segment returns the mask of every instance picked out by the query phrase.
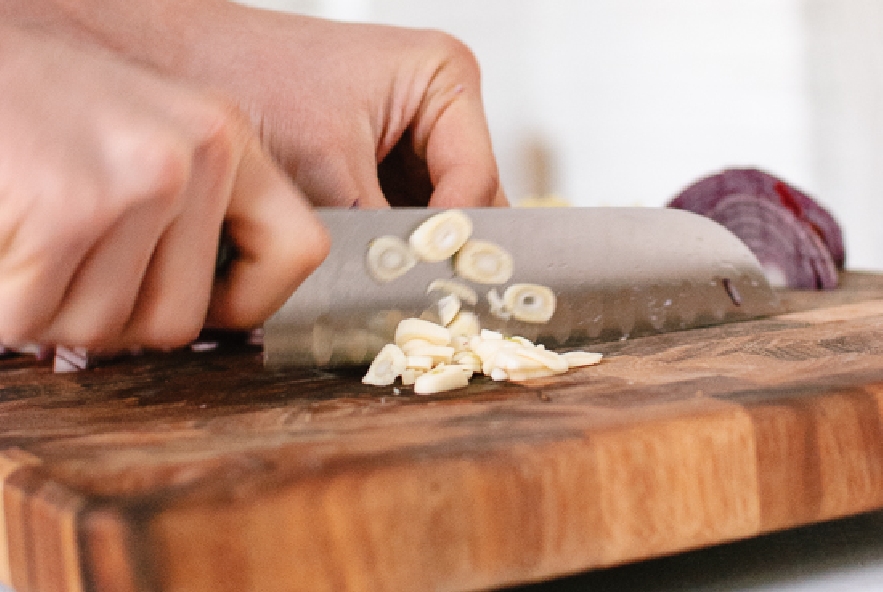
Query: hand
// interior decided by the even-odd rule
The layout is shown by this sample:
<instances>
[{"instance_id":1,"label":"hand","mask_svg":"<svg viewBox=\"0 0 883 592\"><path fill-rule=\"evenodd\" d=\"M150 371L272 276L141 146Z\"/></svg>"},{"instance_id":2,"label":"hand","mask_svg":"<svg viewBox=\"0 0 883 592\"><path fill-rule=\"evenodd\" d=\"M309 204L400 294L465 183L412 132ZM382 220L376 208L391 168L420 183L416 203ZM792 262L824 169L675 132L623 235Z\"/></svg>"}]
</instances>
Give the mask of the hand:
<instances>
[{"instance_id":1,"label":"hand","mask_svg":"<svg viewBox=\"0 0 883 592\"><path fill-rule=\"evenodd\" d=\"M120 0L0 0L0 17L40 26L76 39L97 42L173 77L210 86L235 100L250 119L268 149L314 205L377 207L392 205L470 206L506 205L483 111L478 64L466 46L443 33L373 25L346 24L256 9L221 0L149 0L120 7Z\"/></svg>"},{"instance_id":2,"label":"hand","mask_svg":"<svg viewBox=\"0 0 883 592\"><path fill-rule=\"evenodd\" d=\"M15 345L32 342L116 349L137 345L163 347L182 345L194 337L206 321L223 326L249 327L271 314L327 253L329 239L303 199L260 147L259 141L235 107L217 97L165 79L96 48L70 45L40 34L4 26L0 28L0 160L0 343ZM240 254L222 281L214 282L214 263L222 224Z\"/></svg>"},{"instance_id":3,"label":"hand","mask_svg":"<svg viewBox=\"0 0 883 592\"><path fill-rule=\"evenodd\" d=\"M252 9L230 3L212 6L201 35L193 47L193 55L179 75L200 80L236 98L261 131L265 143L315 205L378 207L394 205L464 206L505 205L482 105L479 69L471 52L461 43L442 33L381 26L344 24Z\"/></svg>"}]
</instances>

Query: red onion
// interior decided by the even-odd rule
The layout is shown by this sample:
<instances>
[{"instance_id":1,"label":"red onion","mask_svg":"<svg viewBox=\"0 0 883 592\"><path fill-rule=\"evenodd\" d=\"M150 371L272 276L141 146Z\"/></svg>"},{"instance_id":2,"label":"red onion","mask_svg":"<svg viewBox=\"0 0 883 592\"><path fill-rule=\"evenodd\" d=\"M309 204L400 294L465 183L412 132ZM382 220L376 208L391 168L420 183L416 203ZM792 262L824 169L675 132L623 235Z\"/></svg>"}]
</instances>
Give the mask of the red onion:
<instances>
[{"instance_id":1,"label":"red onion","mask_svg":"<svg viewBox=\"0 0 883 592\"><path fill-rule=\"evenodd\" d=\"M713 219L727 228L746 243L759 260L772 284L803 289L826 289L836 287L838 282L837 269L843 267L845 257L841 229L831 214L806 194L772 175L755 169L730 169L705 178L688 187L669 203L669 207L689 210Z\"/></svg>"}]
</instances>

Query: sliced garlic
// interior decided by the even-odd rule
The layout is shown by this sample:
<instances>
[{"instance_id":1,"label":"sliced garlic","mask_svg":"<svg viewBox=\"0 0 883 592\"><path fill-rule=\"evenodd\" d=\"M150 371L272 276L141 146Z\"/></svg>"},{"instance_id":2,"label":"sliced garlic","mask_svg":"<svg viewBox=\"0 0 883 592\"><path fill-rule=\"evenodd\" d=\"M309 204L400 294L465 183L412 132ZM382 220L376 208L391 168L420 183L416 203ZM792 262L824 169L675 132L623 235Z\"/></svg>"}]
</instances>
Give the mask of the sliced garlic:
<instances>
[{"instance_id":1,"label":"sliced garlic","mask_svg":"<svg viewBox=\"0 0 883 592\"><path fill-rule=\"evenodd\" d=\"M405 355L399 347L393 344L386 344L377 355L362 380L364 384L379 386L387 386L393 384L396 378L402 374L407 366L407 360Z\"/></svg>"},{"instance_id":2,"label":"sliced garlic","mask_svg":"<svg viewBox=\"0 0 883 592\"><path fill-rule=\"evenodd\" d=\"M505 381L509 379L509 376L507 372L501 368L494 368L489 374L490 378L494 381Z\"/></svg>"},{"instance_id":3,"label":"sliced garlic","mask_svg":"<svg viewBox=\"0 0 883 592\"><path fill-rule=\"evenodd\" d=\"M432 356L424 355L409 355L406 359L406 369L415 370L422 372L426 372L432 369L436 364Z\"/></svg>"},{"instance_id":4,"label":"sliced garlic","mask_svg":"<svg viewBox=\"0 0 883 592\"><path fill-rule=\"evenodd\" d=\"M416 264L417 259L408 244L397 236L382 236L375 239L370 243L367 253L367 265L370 275L380 282L388 282L402 276Z\"/></svg>"},{"instance_id":5,"label":"sliced garlic","mask_svg":"<svg viewBox=\"0 0 883 592\"><path fill-rule=\"evenodd\" d=\"M533 379L542 378L556 375L560 373L544 367L542 368L536 368L517 370L507 371L509 381L516 382L521 382Z\"/></svg>"},{"instance_id":6,"label":"sliced garlic","mask_svg":"<svg viewBox=\"0 0 883 592\"><path fill-rule=\"evenodd\" d=\"M577 351L572 351L561 354L567 361L570 368L589 366L599 364L603 357L602 354L589 352Z\"/></svg>"},{"instance_id":7,"label":"sliced garlic","mask_svg":"<svg viewBox=\"0 0 883 592\"><path fill-rule=\"evenodd\" d=\"M566 372L569 368L569 363L567 359L555 352L534 347L522 347L515 350L515 354L523 358L530 360L543 366L556 373L561 373Z\"/></svg>"},{"instance_id":8,"label":"sliced garlic","mask_svg":"<svg viewBox=\"0 0 883 592\"><path fill-rule=\"evenodd\" d=\"M483 284L503 284L509 280L513 272L513 261L511 255L500 246L487 241L477 240L469 240L460 248L454 259L454 265L457 275L468 280Z\"/></svg>"},{"instance_id":9,"label":"sliced garlic","mask_svg":"<svg viewBox=\"0 0 883 592\"><path fill-rule=\"evenodd\" d=\"M454 280L440 279L436 279L427 287L427 294L434 292L442 292L446 294L454 294L463 302L471 306L477 305L477 293L470 287Z\"/></svg>"},{"instance_id":10,"label":"sliced garlic","mask_svg":"<svg viewBox=\"0 0 883 592\"><path fill-rule=\"evenodd\" d=\"M545 323L553 316L556 306L556 299L552 290L547 287L535 284L514 284L507 288L503 295L503 306L506 311L511 313L512 317L520 321L532 323Z\"/></svg>"},{"instance_id":11,"label":"sliced garlic","mask_svg":"<svg viewBox=\"0 0 883 592\"><path fill-rule=\"evenodd\" d=\"M447 328L432 322L420 319L410 318L401 321L396 329L394 340L396 344L400 346L414 339L421 339L426 341L433 345L441 345L446 346L451 343L451 333Z\"/></svg>"},{"instance_id":12,"label":"sliced garlic","mask_svg":"<svg viewBox=\"0 0 883 592\"><path fill-rule=\"evenodd\" d=\"M492 315L502 320L509 320L511 317L511 313L506 308L503 299L495 287L487 293L487 298L489 306L489 310Z\"/></svg>"},{"instance_id":13,"label":"sliced garlic","mask_svg":"<svg viewBox=\"0 0 883 592\"><path fill-rule=\"evenodd\" d=\"M410 348L409 357L428 357L433 361L433 365L450 363L455 352L454 348L449 346L432 345L422 346L423 347Z\"/></svg>"},{"instance_id":14,"label":"sliced garlic","mask_svg":"<svg viewBox=\"0 0 883 592\"><path fill-rule=\"evenodd\" d=\"M462 211L453 209L436 214L425 221L410 235L409 242L415 254L423 261L432 262L442 261L451 257L466 243L472 232L472 222Z\"/></svg>"},{"instance_id":15,"label":"sliced garlic","mask_svg":"<svg viewBox=\"0 0 883 592\"><path fill-rule=\"evenodd\" d=\"M465 387L468 385L470 374L457 367L449 366L441 366L416 378L414 385L414 392L417 394L432 394Z\"/></svg>"},{"instance_id":16,"label":"sliced garlic","mask_svg":"<svg viewBox=\"0 0 883 592\"><path fill-rule=\"evenodd\" d=\"M414 368L406 368L403 372L401 377L402 385L405 386L412 386L415 382L418 377L423 375L426 371Z\"/></svg>"},{"instance_id":17,"label":"sliced garlic","mask_svg":"<svg viewBox=\"0 0 883 592\"><path fill-rule=\"evenodd\" d=\"M407 356L415 355L415 351L425 347L434 345L428 341L424 339L412 339L399 345L399 346L405 354Z\"/></svg>"},{"instance_id":18,"label":"sliced garlic","mask_svg":"<svg viewBox=\"0 0 883 592\"><path fill-rule=\"evenodd\" d=\"M479 336L483 340L503 340L504 338L503 334L499 332L487 329L482 329Z\"/></svg>"},{"instance_id":19,"label":"sliced garlic","mask_svg":"<svg viewBox=\"0 0 883 592\"><path fill-rule=\"evenodd\" d=\"M461 307L461 301L456 294L449 294L438 300L438 314L442 325L446 326L450 325L459 312Z\"/></svg>"},{"instance_id":20,"label":"sliced garlic","mask_svg":"<svg viewBox=\"0 0 883 592\"><path fill-rule=\"evenodd\" d=\"M469 338L479 334L481 330L478 316L472 312L466 311L461 311L447 326L451 334L454 339L461 338Z\"/></svg>"},{"instance_id":21,"label":"sliced garlic","mask_svg":"<svg viewBox=\"0 0 883 592\"><path fill-rule=\"evenodd\" d=\"M482 364L479 356L472 352L466 351L458 353L453 356L452 363L466 367L467 367L474 373L478 373L482 371Z\"/></svg>"}]
</instances>

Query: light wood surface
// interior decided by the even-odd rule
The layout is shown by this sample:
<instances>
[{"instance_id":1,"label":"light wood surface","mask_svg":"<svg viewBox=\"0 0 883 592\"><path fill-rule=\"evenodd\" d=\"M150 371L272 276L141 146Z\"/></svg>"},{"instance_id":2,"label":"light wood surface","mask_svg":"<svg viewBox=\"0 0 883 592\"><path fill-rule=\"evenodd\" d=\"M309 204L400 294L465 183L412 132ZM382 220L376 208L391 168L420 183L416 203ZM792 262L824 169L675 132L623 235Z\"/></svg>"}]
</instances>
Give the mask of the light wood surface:
<instances>
[{"instance_id":1,"label":"light wood surface","mask_svg":"<svg viewBox=\"0 0 883 592\"><path fill-rule=\"evenodd\" d=\"M268 372L261 368L258 352L242 347L208 353L187 352L120 361L76 375L57 375L22 358L0 362L0 581L19 592L164 591L480 590L659 556L883 507L883 289L883 278L852 274L835 294L787 294L786 305L795 312L764 320L625 341L592 348L608 354L602 365L521 386L478 380L463 391L427 397L359 384L359 374L302 371Z\"/></svg>"}]
</instances>

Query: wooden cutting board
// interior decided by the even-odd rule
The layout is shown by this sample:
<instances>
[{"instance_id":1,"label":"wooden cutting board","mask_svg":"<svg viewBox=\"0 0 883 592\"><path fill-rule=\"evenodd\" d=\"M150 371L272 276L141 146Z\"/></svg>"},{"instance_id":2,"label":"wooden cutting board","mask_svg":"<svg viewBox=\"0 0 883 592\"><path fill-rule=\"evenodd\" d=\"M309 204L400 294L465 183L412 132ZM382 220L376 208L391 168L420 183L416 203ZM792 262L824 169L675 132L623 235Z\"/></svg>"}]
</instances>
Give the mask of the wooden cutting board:
<instances>
[{"instance_id":1,"label":"wooden cutting board","mask_svg":"<svg viewBox=\"0 0 883 592\"><path fill-rule=\"evenodd\" d=\"M786 295L787 306L798 312L760 321L627 341L596 348L608 355L602 365L522 386L477 380L467 390L427 397L359 384L359 375L310 371L266 372L253 348L242 347L208 353L186 352L121 361L78 374L59 375L21 358L0 363L0 581L20 592L139 591L212 592L471 590L491 588L667 554L883 507L883 277L849 274L838 292Z\"/></svg>"}]
</instances>

